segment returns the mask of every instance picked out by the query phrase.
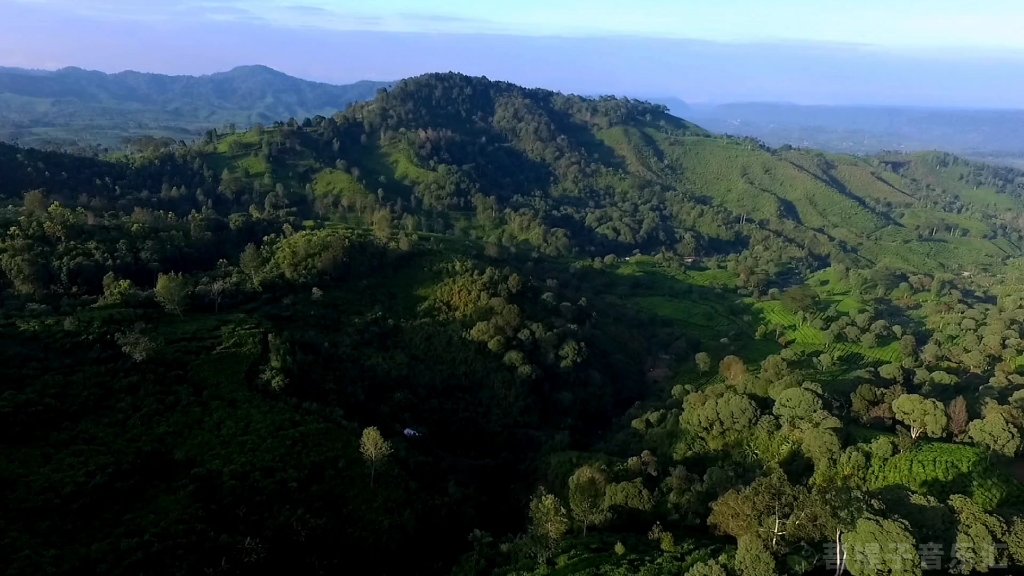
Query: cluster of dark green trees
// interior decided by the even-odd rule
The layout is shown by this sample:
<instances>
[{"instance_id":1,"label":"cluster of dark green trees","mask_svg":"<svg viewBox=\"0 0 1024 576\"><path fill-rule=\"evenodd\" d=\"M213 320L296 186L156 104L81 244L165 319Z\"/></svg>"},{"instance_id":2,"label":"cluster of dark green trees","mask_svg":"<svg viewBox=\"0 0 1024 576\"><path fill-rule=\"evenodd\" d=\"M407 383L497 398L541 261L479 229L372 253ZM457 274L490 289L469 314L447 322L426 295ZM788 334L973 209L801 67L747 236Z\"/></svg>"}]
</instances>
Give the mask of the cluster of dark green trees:
<instances>
[{"instance_id":1,"label":"cluster of dark green trees","mask_svg":"<svg viewBox=\"0 0 1024 576\"><path fill-rule=\"evenodd\" d=\"M798 355L793 363L775 355L767 358L756 372L749 372L741 359L731 355L721 360L722 383L704 387L676 386L668 403L634 408L629 428L593 453L560 456L560 470L531 502L529 531L499 550L478 550L470 556L474 565L494 556L516 566L502 574L542 574L530 566L557 556L571 567L582 552L591 557L569 573L587 574L583 567L603 556L604 574L635 574L637 558L646 558L645 573L772 575L804 573L816 566L856 574L920 574L931 569L957 573L984 572L1024 561L1024 524L1021 486L1002 469L1003 458L1012 458L1019 452L1022 408L1017 394L1001 386L971 384L969 378L953 377L940 391L932 380L919 381L887 370L837 378L826 386L805 380ZM715 549L715 541L698 535L705 524L715 534L731 537L735 548ZM706 371L712 362L703 352L696 357L696 370ZM866 379L847 397L842 393ZM594 536L594 530L609 532L609 537ZM649 543L637 537L648 529ZM696 550L692 539L706 539ZM960 394L944 405L943 397Z\"/></svg>"}]
</instances>

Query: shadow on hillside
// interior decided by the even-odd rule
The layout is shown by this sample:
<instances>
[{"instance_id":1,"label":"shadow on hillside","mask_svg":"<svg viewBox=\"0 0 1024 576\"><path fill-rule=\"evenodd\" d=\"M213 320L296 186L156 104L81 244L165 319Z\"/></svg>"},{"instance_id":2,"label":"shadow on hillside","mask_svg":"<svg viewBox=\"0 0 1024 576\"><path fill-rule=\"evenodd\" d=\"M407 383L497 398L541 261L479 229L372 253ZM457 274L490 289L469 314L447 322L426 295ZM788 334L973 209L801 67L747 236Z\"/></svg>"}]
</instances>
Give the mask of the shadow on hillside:
<instances>
[{"instance_id":1,"label":"shadow on hillside","mask_svg":"<svg viewBox=\"0 0 1024 576\"><path fill-rule=\"evenodd\" d=\"M851 192L845 183L825 172L826 176L824 178L813 173L793 162L787 162L797 170L825 185L837 191L866 210L889 224L903 227L903 224L888 214L878 210L871 206L861 197Z\"/></svg>"},{"instance_id":2,"label":"shadow on hillside","mask_svg":"<svg viewBox=\"0 0 1024 576\"><path fill-rule=\"evenodd\" d=\"M728 354L740 355L748 364L757 364L768 356L779 352L783 347L770 339L754 339L759 314L752 304L731 289L699 284L690 277L668 267L655 267L638 271L628 271L617 265L597 267L587 264L568 274L568 279L601 300L598 310L614 316L614 320L621 329L633 331L641 336L651 362L650 370L665 370L668 365L691 361L695 352L708 352L716 362Z\"/></svg>"}]
</instances>

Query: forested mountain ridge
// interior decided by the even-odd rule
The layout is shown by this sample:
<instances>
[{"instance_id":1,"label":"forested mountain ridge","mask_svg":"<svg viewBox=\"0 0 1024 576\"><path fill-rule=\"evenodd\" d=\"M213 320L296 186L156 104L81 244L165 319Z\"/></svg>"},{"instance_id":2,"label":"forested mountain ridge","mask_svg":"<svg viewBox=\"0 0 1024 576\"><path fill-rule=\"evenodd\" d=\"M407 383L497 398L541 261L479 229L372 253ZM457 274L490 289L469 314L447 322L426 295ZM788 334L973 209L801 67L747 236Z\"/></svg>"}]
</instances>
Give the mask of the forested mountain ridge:
<instances>
[{"instance_id":1,"label":"forested mountain ridge","mask_svg":"<svg viewBox=\"0 0 1024 576\"><path fill-rule=\"evenodd\" d=\"M203 129L233 123L243 126L285 118L330 114L355 101L369 99L386 83L366 81L340 86L301 80L263 66L241 66L228 71L205 76L171 76L130 71L111 74L74 68L46 71L0 69L0 137L6 140L17 139L28 145L44 143L46 138L78 140L87 143L119 144L120 137L142 134L192 138Z\"/></svg>"},{"instance_id":2,"label":"forested mountain ridge","mask_svg":"<svg viewBox=\"0 0 1024 576\"><path fill-rule=\"evenodd\" d=\"M969 162L948 154L885 155L866 159L791 148L771 149L754 140L719 137L666 113L663 106L616 98L586 99L457 75L432 75L409 80L343 112L222 134L211 131L195 145L149 155L155 162L82 160L60 181L11 164L8 187L13 195L35 187L75 205L87 189L104 190L93 181L83 187L76 170L127 171L128 167L186 165L209 182L202 190L187 178L166 177L159 190L146 190L151 208L212 206L218 210L278 203L303 216L354 218L430 232L461 231L499 245L528 248L551 255L671 251L681 257L711 256L758 247L771 252L775 264L795 258L819 265L832 259L855 265L877 265L917 272L952 272L991 270L1022 254L1024 172ZM109 207L109 195L88 200Z\"/></svg>"},{"instance_id":3,"label":"forested mountain ridge","mask_svg":"<svg viewBox=\"0 0 1024 576\"><path fill-rule=\"evenodd\" d=\"M1021 229L1012 214L1024 208L1021 196L1022 173L971 163L949 155L929 153L863 159L804 150L770 149L755 140L715 137L694 125L665 114L665 107L621 99L585 99L448 74L405 80L392 91L340 114L299 127L282 156L295 158L319 203L336 207L361 195L377 195L380 203L403 201L407 208L447 212L490 212L502 234L489 238L499 243L529 242L550 253L567 253L574 245L599 254L678 247L689 257L775 239L822 259L845 253L856 261L923 270L957 271L996 264L1021 254ZM236 135L219 144L231 171L233 162L251 163L269 146L274 135ZM309 159L324 167L314 175Z\"/></svg>"},{"instance_id":4,"label":"forested mountain ridge","mask_svg":"<svg viewBox=\"0 0 1024 576\"><path fill-rule=\"evenodd\" d=\"M920 576L926 557L958 573L984 572L996 564L1024 565L1024 490L1019 457L1024 421L1024 274L1019 260L1022 174L941 154L889 155L866 159L765 146L755 140L717 137L648 103L612 98L587 99L454 74L413 78L341 112L207 133L193 144L166 142L105 160L0 144L0 520L0 565L8 574L231 574L364 572L376 574L626 576L775 576L847 569L855 576ZM895 543L898 554L871 554Z\"/></svg>"}]
</instances>

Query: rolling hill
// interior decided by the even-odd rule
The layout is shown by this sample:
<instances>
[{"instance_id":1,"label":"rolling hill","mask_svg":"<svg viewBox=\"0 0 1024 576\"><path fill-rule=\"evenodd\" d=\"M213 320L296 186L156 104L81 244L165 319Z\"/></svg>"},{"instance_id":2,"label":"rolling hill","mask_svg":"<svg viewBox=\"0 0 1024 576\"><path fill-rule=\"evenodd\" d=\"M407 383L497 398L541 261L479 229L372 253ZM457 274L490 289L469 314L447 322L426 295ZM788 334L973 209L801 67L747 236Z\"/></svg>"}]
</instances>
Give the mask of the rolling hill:
<instances>
[{"instance_id":1,"label":"rolling hill","mask_svg":"<svg viewBox=\"0 0 1024 576\"><path fill-rule=\"evenodd\" d=\"M716 136L691 123L669 115L663 105L613 98L586 99L458 75L431 75L403 81L390 91L328 119L290 128L228 136L198 152L218 172L269 174L301 189L308 184L316 202L340 211L362 199L404 213L415 211L428 221L440 215L446 226L463 226L499 244L525 243L550 252L578 250L596 254L683 249L690 256L729 252L777 242L821 260L842 256L857 264L888 266L913 271L961 271L995 267L1022 254L1020 219L1024 174L938 153L892 154L865 158L786 147L773 149L754 139ZM276 155L265 154L280 139Z\"/></svg>"}]
</instances>

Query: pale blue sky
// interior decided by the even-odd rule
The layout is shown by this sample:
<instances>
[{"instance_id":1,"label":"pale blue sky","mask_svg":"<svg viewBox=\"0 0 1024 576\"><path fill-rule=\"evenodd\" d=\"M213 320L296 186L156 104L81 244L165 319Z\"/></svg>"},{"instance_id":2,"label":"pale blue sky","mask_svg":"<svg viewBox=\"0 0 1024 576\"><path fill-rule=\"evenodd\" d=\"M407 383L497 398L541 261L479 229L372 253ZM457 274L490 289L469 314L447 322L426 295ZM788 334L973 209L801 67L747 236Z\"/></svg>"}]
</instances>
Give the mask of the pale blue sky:
<instances>
[{"instance_id":1,"label":"pale blue sky","mask_svg":"<svg viewBox=\"0 0 1024 576\"><path fill-rule=\"evenodd\" d=\"M205 74L244 64L265 64L297 76L331 82L371 79L391 80L427 72L453 70L566 91L681 97L691 101L782 100L804 103L868 103L999 107L1024 105L1024 0L287 0L0 0L0 65L54 69L71 65L111 72L128 69L178 74Z\"/></svg>"},{"instance_id":2,"label":"pale blue sky","mask_svg":"<svg viewBox=\"0 0 1024 576\"><path fill-rule=\"evenodd\" d=\"M0 6L18 3L114 18L137 18L150 20L229 19L248 20L263 19L282 26L312 26L341 30L468 32L497 32L534 35L578 35L609 34L732 41L799 40L868 44L893 47L947 47L1024 48L1024 3L1015 0L437 0L0 0Z\"/></svg>"}]
</instances>

